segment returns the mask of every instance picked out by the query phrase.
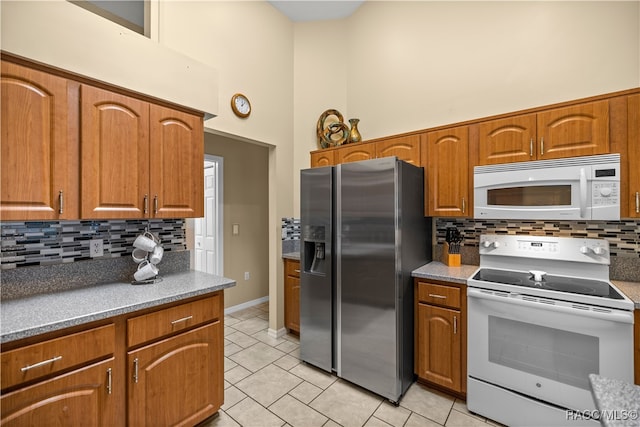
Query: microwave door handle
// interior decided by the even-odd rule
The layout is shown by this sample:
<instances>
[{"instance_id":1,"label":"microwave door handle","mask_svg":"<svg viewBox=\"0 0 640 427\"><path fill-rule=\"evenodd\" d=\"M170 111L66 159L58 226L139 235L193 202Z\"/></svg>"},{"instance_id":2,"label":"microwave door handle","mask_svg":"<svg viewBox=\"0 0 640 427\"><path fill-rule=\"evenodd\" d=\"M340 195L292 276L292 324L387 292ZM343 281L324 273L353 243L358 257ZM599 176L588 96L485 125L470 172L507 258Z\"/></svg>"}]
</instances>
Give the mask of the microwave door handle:
<instances>
[{"instance_id":1,"label":"microwave door handle","mask_svg":"<svg viewBox=\"0 0 640 427\"><path fill-rule=\"evenodd\" d=\"M584 168L580 168L580 217L585 219L586 215L587 195L587 181L586 174Z\"/></svg>"}]
</instances>

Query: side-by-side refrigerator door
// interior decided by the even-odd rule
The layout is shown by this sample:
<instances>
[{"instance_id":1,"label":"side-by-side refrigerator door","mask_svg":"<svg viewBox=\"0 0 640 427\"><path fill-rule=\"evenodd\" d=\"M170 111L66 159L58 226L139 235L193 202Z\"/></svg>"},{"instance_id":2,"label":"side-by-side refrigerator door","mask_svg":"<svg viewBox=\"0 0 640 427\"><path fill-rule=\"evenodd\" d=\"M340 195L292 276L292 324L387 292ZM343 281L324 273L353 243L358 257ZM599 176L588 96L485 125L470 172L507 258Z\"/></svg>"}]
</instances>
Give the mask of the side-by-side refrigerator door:
<instances>
[{"instance_id":1,"label":"side-by-side refrigerator door","mask_svg":"<svg viewBox=\"0 0 640 427\"><path fill-rule=\"evenodd\" d=\"M300 319L300 354L302 360L330 372L332 368L333 347L332 342L332 330L333 264L332 260L333 208L333 181L334 171L333 167L325 167L301 170L301 208L301 243L300 254L301 258Z\"/></svg>"}]
</instances>

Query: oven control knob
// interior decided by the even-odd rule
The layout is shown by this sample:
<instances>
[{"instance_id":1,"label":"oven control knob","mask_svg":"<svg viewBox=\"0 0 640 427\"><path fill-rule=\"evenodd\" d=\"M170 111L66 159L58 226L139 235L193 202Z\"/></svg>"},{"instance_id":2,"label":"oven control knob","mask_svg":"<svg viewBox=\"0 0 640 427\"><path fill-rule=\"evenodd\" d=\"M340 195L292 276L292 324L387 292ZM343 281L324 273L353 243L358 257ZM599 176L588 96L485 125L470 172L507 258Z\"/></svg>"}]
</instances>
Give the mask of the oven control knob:
<instances>
[{"instance_id":1,"label":"oven control knob","mask_svg":"<svg viewBox=\"0 0 640 427\"><path fill-rule=\"evenodd\" d=\"M494 248L499 248L501 245L499 241L494 241L493 244Z\"/></svg>"},{"instance_id":2,"label":"oven control knob","mask_svg":"<svg viewBox=\"0 0 640 427\"><path fill-rule=\"evenodd\" d=\"M580 252L585 255L590 253L592 249L586 246L582 246L581 248L580 246Z\"/></svg>"},{"instance_id":3,"label":"oven control knob","mask_svg":"<svg viewBox=\"0 0 640 427\"><path fill-rule=\"evenodd\" d=\"M596 255L605 255L606 253L606 249L603 247L598 246L594 248L593 251Z\"/></svg>"},{"instance_id":4,"label":"oven control knob","mask_svg":"<svg viewBox=\"0 0 640 427\"><path fill-rule=\"evenodd\" d=\"M485 248L489 248L491 246L491 242L487 240L486 239L483 243L483 245Z\"/></svg>"}]
</instances>

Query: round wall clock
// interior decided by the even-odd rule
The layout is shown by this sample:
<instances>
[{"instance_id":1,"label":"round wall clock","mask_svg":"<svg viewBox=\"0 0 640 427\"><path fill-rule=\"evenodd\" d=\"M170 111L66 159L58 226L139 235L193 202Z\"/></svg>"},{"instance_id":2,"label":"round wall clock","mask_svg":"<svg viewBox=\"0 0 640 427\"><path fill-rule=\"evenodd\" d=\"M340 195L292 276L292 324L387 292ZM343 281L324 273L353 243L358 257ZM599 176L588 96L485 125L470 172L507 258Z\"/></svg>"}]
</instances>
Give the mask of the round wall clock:
<instances>
[{"instance_id":1,"label":"round wall clock","mask_svg":"<svg viewBox=\"0 0 640 427\"><path fill-rule=\"evenodd\" d=\"M244 94L237 93L232 96L231 101L231 107L233 111L238 117L245 118L249 116L251 112L251 106L249 100Z\"/></svg>"}]
</instances>

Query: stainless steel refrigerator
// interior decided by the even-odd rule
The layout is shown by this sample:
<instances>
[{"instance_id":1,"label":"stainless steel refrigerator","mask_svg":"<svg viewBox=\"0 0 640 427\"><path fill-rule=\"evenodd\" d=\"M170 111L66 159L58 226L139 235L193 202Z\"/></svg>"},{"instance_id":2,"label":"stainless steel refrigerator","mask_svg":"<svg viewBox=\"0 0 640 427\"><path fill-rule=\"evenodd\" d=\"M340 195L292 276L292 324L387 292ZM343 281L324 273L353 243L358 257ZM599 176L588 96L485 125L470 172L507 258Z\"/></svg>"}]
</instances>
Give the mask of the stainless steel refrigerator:
<instances>
[{"instance_id":1,"label":"stainless steel refrigerator","mask_svg":"<svg viewBox=\"0 0 640 427\"><path fill-rule=\"evenodd\" d=\"M384 397L397 403L413 381L413 347L414 331L412 270L431 260L431 221L424 217L423 170L392 157L301 171L301 241L300 336L301 359Z\"/></svg>"}]
</instances>

